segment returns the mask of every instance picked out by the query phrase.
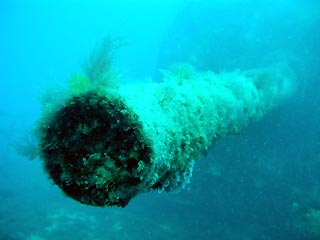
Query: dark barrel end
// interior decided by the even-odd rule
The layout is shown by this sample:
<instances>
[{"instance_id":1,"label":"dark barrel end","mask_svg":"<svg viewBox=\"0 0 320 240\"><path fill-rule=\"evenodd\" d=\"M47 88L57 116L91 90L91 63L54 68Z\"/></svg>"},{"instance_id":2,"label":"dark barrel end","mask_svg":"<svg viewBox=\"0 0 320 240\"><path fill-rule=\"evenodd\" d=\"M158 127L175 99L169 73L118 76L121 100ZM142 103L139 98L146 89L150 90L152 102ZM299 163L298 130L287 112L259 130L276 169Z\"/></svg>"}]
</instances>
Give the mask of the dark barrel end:
<instances>
[{"instance_id":1,"label":"dark barrel end","mask_svg":"<svg viewBox=\"0 0 320 240\"><path fill-rule=\"evenodd\" d=\"M64 106L55 112L46 123L42 124L40 142L41 157L43 160L45 169L53 180L63 191L68 196L84 204L96 206L126 206L132 198L139 194L139 185L142 181L144 176L139 166L149 166L151 151L143 135L142 128L137 116L129 109L119 97L109 96L103 96L95 92L87 92L72 98L65 102Z\"/></svg>"}]
</instances>

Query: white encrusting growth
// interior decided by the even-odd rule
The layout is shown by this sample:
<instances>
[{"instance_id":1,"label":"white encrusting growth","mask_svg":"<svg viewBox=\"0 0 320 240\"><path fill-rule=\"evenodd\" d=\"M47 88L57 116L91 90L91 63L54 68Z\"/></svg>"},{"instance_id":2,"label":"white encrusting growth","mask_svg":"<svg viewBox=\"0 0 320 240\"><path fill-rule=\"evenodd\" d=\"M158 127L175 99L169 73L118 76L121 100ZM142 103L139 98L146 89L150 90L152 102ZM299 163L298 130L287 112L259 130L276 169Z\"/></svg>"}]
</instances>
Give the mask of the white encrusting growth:
<instances>
[{"instance_id":1,"label":"white encrusting growth","mask_svg":"<svg viewBox=\"0 0 320 240\"><path fill-rule=\"evenodd\" d=\"M118 92L125 105L137 115L142 127L142 132L152 151L151 158L151 164L147 170L143 171L144 165L142 161L139 166L144 173L141 177L142 182L140 186L142 192L148 191L155 186L159 189L164 189L168 191L181 188L189 181L194 163L199 157L211 147L214 140L228 134L237 133L251 122L259 120L270 110L291 94L293 90L293 81L291 72L282 66L274 66L269 68L259 69L244 72L238 71L227 73L216 74L212 72L198 72L189 65L181 65L173 72L167 71L162 83L148 83L120 86Z\"/></svg>"}]
</instances>

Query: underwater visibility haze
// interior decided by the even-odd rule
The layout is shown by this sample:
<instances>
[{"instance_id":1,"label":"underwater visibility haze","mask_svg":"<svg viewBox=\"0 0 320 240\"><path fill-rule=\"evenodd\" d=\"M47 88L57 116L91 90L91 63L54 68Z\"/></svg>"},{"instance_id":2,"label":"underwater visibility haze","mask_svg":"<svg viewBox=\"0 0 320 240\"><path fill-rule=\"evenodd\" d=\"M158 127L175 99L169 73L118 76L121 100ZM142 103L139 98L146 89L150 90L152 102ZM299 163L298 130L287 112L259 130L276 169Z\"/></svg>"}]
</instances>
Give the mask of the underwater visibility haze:
<instances>
[{"instance_id":1,"label":"underwater visibility haze","mask_svg":"<svg viewBox=\"0 0 320 240\"><path fill-rule=\"evenodd\" d=\"M1 78L0 129L0 239L9 240L93 239L163 239L276 240L320 240L320 137L320 99L319 95L320 57L320 5L319 1L285 0L258 0L119 1L38 1L14 0L0 2L0 74Z\"/></svg>"}]
</instances>

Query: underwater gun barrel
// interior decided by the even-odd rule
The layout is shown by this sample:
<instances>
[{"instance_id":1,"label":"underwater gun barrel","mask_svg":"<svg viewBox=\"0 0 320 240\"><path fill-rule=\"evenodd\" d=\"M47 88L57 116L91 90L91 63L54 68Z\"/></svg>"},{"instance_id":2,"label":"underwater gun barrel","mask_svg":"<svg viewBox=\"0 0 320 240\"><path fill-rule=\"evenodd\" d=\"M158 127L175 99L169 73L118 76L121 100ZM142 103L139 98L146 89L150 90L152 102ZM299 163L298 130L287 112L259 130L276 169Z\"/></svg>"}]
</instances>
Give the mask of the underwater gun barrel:
<instances>
[{"instance_id":1,"label":"underwater gun barrel","mask_svg":"<svg viewBox=\"0 0 320 240\"><path fill-rule=\"evenodd\" d=\"M141 193L157 190L171 191L183 188L190 180L194 163L212 145L213 141L228 134L237 133L251 122L259 119L280 102L291 94L293 87L292 77L280 68L275 67L250 71L215 74L211 72L200 72L185 76L172 76L160 83L147 83L122 85L117 89L102 91L88 91L71 97L42 125L40 143L40 152L46 170L55 183L70 197L82 203L97 206L126 206L132 198Z\"/></svg>"}]
</instances>

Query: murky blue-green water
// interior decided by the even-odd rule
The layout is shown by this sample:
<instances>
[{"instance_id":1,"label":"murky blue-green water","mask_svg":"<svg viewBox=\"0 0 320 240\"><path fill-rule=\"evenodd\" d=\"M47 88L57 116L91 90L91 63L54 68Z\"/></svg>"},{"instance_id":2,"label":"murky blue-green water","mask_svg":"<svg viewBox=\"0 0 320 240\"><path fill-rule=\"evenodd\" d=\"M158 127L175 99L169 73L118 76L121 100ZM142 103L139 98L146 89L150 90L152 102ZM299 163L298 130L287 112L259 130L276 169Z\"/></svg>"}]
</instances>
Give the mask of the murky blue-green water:
<instances>
[{"instance_id":1,"label":"murky blue-green water","mask_svg":"<svg viewBox=\"0 0 320 240\"><path fill-rule=\"evenodd\" d=\"M0 4L0 206L0 239L5 240L154 239L280 240L320 240L320 85L320 2L310 0L242 0L152 1L120 1L84 0L78 1L2 0ZM106 36L121 37L125 42L115 55L115 64L125 82L141 81L150 78L158 82L161 76L159 70L178 62L189 62L201 70L226 71L267 66L275 62L286 61L295 72L298 87L293 96L258 122L253 124L236 136L229 136L216 142L208 154L196 163L190 185L179 193L149 193L137 197L125 208L99 208L83 205L63 195L58 187L54 186L43 170L39 158L31 161L17 154L13 146L39 117L40 109L38 97L42 89L55 83L64 85L70 73L81 71L80 63L90 52L97 42Z\"/></svg>"}]
</instances>

